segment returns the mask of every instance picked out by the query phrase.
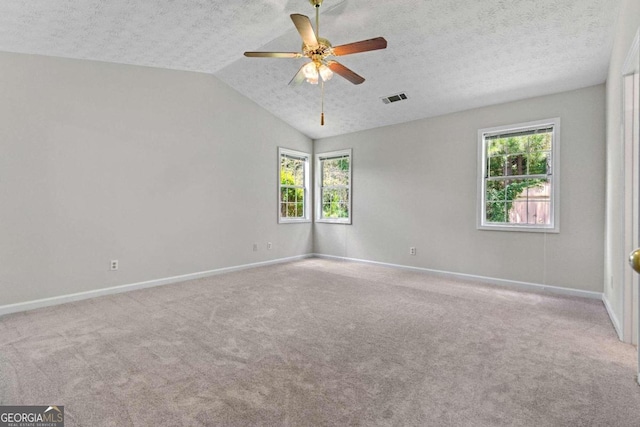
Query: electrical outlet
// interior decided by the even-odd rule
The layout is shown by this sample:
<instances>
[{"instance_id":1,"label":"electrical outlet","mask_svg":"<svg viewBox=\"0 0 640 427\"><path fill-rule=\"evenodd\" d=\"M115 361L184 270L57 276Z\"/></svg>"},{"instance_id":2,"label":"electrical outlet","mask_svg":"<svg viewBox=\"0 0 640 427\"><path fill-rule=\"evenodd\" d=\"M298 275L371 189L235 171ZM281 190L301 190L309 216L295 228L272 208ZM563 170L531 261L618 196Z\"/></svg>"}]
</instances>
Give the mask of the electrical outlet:
<instances>
[{"instance_id":1,"label":"electrical outlet","mask_svg":"<svg viewBox=\"0 0 640 427\"><path fill-rule=\"evenodd\" d=\"M259 244L255 243L253 245L253 251L256 252L258 251L258 245Z\"/></svg>"},{"instance_id":2,"label":"electrical outlet","mask_svg":"<svg viewBox=\"0 0 640 427\"><path fill-rule=\"evenodd\" d=\"M415 257L416 253L416 247L410 247L409 252L410 255L414 255Z\"/></svg>"},{"instance_id":3,"label":"electrical outlet","mask_svg":"<svg viewBox=\"0 0 640 427\"><path fill-rule=\"evenodd\" d=\"M267 249L270 250L272 249L272 242L268 242L267 245Z\"/></svg>"},{"instance_id":4,"label":"electrical outlet","mask_svg":"<svg viewBox=\"0 0 640 427\"><path fill-rule=\"evenodd\" d=\"M118 260L111 260L110 265L110 270L114 271L117 270L118 270L119 264Z\"/></svg>"}]
</instances>

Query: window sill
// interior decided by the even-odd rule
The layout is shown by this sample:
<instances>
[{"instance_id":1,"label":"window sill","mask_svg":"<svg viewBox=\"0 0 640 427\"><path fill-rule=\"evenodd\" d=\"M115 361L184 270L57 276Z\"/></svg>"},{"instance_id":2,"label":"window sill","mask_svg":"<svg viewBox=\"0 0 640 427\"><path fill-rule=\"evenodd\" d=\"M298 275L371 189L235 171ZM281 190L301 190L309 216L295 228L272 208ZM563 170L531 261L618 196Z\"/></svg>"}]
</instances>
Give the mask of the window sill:
<instances>
[{"instance_id":1,"label":"window sill","mask_svg":"<svg viewBox=\"0 0 640 427\"><path fill-rule=\"evenodd\" d=\"M351 225L351 220L349 219L316 219L316 223L323 223L340 224Z\"/></svg>"},{"instance_id":2,"label":"window sill","mask_svg":"<svg viewBox=\"0 0 640 427\"><path fill-rule=\"evenodd\" d=\"M309 219L282 219L282 218L278 220L279 225L280 224L295 224L306 223L310 223L313 222Z\"/></svg>"},{"instance_id":3,"label":"window sill","mask_svg":"<svg viewBox=\"0 0 640 427\"><path fill-rule=\"evenodd\" d=\"M476 228L482 231L500 231L521 232L542 233L557 234L560 232L558 227L546 227L524 226L516 225L512 226L506 225L481 225Z\"/></svg>"}]
</instances>

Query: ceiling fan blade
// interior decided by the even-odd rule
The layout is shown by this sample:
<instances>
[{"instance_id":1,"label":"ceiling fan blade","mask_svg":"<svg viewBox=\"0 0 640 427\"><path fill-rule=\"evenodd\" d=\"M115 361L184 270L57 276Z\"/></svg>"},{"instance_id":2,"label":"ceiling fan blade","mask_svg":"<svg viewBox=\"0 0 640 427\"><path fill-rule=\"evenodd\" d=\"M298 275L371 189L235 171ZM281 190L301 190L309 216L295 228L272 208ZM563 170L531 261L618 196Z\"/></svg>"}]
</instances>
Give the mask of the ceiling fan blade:
<instances>
[{"instance_id":1,"label":"ceiling fan blade","mask_svg":"<svg viewBox=\"0 0 640 427\"><path fill-rule=\"evenodd\" d=\"M305 45L312 49L318 48L318 41L310 20L307 16L299 14L291 14L290 16L293 22L302 38Z\"/></svg>"},{"instance_id":2,"label":"ceiling fan blade","mask_svg":"<svg viewBox=\"0 0 640 427\"><path fill-rule=\"evenodd\" d=\"M334 73L338 74L352 83L357 85L362 83L366 80L364 78L343 65L335 61L328 61L327 65Z\"/></svg>"},{"instance_id":3,"label":"ceiling fan blade","mask_svg":"<svg viewBox=\"0 0 640 427\"><path fill-rule=\"evenodd\" d=\"M245 57L259 57L280 58L297 58L303 56L299 53L293 52L244 52Z\"/></svg>"},{"instance_id":4,"label":"ceiling fan blade","mask_svg":"<svg viewBox=\"0 0 640 427\"><path fill-rule=\"evenodd\" d=\"M303 64L295 75L292 79L288 84L289 86L293 86L294 87L302 83L305 79L304 73L303 72L303 68L308 64L306 63L304 64Z\"/></svg>"},{"instance_id":5,"label":"ceiling fan blade","mask_svg":"<svg viewBox=\"0 0 640 427\"><path fill-rule=\"evenodd\" d=\"M387 41L382 37L375 38L361 41L333 47L333 52L335 56L339 56L375 50L381 49L385 49L387 46Z\"/></svg>"}]
</instances>

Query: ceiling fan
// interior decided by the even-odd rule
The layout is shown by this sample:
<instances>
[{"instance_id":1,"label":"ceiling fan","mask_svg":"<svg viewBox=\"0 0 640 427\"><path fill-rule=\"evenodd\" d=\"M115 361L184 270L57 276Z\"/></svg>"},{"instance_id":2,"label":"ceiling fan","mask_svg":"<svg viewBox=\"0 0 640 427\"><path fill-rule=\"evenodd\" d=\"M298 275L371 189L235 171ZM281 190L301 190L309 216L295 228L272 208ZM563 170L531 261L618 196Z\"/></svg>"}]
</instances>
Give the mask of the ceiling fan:
<instances>
[{"instance_id":1,"label":"ceiling fan","mask_svg":"<svg viewBox=\"0 0 640 427\"><path fill-rule=\"evenodd\" d=\"M315 31L308 16L297 14L291 14L290 16L303 41L302 48L302 53L296 52L245 52L244 56L251 57L280 58L308 58L312 61L303 64L288 85L297 85L305 80L312 84L321 83L322 88L325 81L329 80L336 73L352 83L357 85L363 83L365 79L350 69L335 60L327 59L333 56L340 56L387 48L387 41L381 37L360 41L333 47L327 39L319 36L319 8L324 0L309 0L316 12L316 26ZM324 125L324 111L321 115L321 125Z\"/></svg>"}]
</instances>

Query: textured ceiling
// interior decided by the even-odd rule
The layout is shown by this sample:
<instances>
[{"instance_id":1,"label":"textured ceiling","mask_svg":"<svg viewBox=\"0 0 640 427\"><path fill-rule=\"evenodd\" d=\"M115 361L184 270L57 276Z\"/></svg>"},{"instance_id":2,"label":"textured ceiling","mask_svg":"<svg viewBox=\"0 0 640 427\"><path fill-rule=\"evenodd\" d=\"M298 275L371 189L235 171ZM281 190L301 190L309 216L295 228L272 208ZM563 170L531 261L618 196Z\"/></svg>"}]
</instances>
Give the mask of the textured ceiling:
<instances>
[{"instance_id":1,"label":"textured ceiling","mask_svg":"<svg viewBox=\"0 0 640 427\"><path fill-rule=\"evenodd\" d=\"M319 126L320 88L306 83L294 89L286 85L306 59L244 58L243 52L249 50L300 51L301 41L289 17L292 12L314 17L314 10L307 0L255 0L249 1L201 0L1 0L0 5L0 51L37 54L212 73L263 107L312 138L320 138L478 107L598 84L605 81L620 0L399 0L393 1L325 0L321 9L320 34L336 45L382 36L388 40L388 49L340 57L339 61L368 80L356 87L337 75L325 85L325 126ZM379 98L405 91L409 100L385 105Z\"/></svg>"}]
</instances>

